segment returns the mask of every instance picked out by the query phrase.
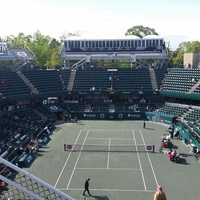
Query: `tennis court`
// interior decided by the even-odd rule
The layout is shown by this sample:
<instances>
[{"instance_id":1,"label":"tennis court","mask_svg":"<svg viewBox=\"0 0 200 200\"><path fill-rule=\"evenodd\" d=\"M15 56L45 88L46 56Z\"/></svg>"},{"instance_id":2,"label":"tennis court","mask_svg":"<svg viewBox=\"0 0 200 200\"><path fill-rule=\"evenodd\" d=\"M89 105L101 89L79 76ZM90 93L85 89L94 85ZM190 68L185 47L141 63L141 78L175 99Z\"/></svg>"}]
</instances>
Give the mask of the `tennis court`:
<instances>
[{"instance_id":1,"label":"tennis court","mask_svg":"<svg viewBox=\"0 0 200 200\"><path fill-rule=\"evenodd\" d=\"M191 154L189 149L179 140L174 139L173 143L178 147L177 151L181 153L182 159L185 162L181 164L172 163L167 159L167 155L158 153L161 136L165 133L168 127L163 125L147 122L147 128L143 130L143 123L139 121L83 121L76 124L67 123L58 125L56 130L51 137L52 139L48 145L40 150L39 156L29 169L25 169L32 174L61 190L77 200L82 199L87 199L132 200L130 199L147 200L152 199L158 183L162 185L168 199L199 199L200 192L192 187L194 185L198 186L200 183L199 176L199 164ZM84 187L84 183L87 178L90 178L90 189L91 197L82 195ZM155 146L155 153L151 152L150 144ZM68 145L69 149L64 152L64 144Z\"/></svg>"}]
</instances>

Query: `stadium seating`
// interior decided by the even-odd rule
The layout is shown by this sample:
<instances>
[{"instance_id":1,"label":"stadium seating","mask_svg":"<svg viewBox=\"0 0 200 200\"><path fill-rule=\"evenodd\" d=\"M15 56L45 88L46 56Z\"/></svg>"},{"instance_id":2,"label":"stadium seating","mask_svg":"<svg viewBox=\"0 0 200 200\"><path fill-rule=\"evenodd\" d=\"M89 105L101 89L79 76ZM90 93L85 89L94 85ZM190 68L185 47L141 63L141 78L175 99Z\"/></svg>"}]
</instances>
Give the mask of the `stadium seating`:
<instances>
[{"instance_id":1,"label":"stadium seating","mask_svg":"<svg viewBox=\"0 0 200 200\"><path fill-rule=\"evenodd\" d=\"M70 76L71 72L71 70L60 70L59 73L60 77L63 82L64 87L67 88L67 87L69 83Z\"/></svg>"},{"instance_id":2,"label":"stadium seating","mask_svg":"<svg viewBox=\"0 0 200 200\"><path fill-rule=\"evenodd\" d=\"M144 90L152 90L152 88L148 69L117 69L119 70L114 73L113 82L114 89L115 87L117 91L128 91L133 90L140 91L141 89Z\"/></svg>"},{"instance_id":3,"label":"stadium seating","mask_svg":"<svg viewBox=\"0 0 200 200\"><path fill-rule=\"evenodd\" d=\"M160 69L155 69L156 78L159 89L162 83L163 78L164 80L165 74L166 76L168 72L167 68L158 68Z\"/></svg>"},{"instance_id":4,"label":"stadium seating","mask_svg":"<svg viewBox=\"0 0 200 200\"><path fill-rule=\"evenodd\" d=\"M152 90L150 78L148 69L118 69L117 71L111 72L113 71L108 71L104 69L89 69L85 70L77 70L74 84L73 91L93 91L93 86L95 89L95 91L107 91L111 86L112 85L115 90L118 91L130 91L134 90L137 91L141 90L141 88L144 90Z\"/></svg>"},{"instance_id":5,"label":"stadium seating","mask_svg":"<svg viewBox=\"0 0 200 200\"><path fill-rule=\"evenodd\" d=\"M170 105L165 105L158 110L159 113L161 113L169 115L173 115L179 117L181 117L187 110L188 112L189 106L185 106L177 105L178 104L172 105L172 104Z\"/></svg>"},{"instance_id":6,"label":"stadium seating","mask_svg":"<svg viewBox=\"0 0 200 200\"><path fill-rule=\"evenodd\" d=\"M172 91L176 92L187 93L197 81L198 80L200 79L200 70L198 69L189 69L175 68L171 68L168 73L166 77L163 82L162 89L164 91ZM198 93L198 90L197 91Z\"/></svg>"},{"instance_id":7,"label":"stadium seating","mask_svg":"<svg viewBox=\"0 0 200 200\"><path fill-rule=\"evenodd\" d=\"M109 75L106 70L98 69L88 69L86 70L77 70L76 73L75 80L73 88L73 91L91 91L93 86L94 88L95 86L95 91L104 90L104 91L108 89L106 88L110 88Z\"/></svg>"},{"instance_id":8,"label":"stadium seating","mask_svg":"<svg viewBox=\"0 0 200 200\"><path fill-rule=\"evenodd\" d=\"M112 85L118 92L137 91L152 91L152 88L150 76L148 69L123 69L123 68L112 71L106 69L90 68L91 69L76 70L71 92L92 92L107 91ZM14 158L8 154L8 147L12 144L16 148L30 140L30 136L37 135L39 130L50 120L55 121L57 117L44 107L40 106L36 106L36 108L22 109L21 108L12 112L12 114L4 114L0 119L1 126L0 133L0 142L1 146L0 153L4 158ZM75 113L81 113L94 112L107 113L111 112L120 113L124 112L128 113L133 112L144 112L149 111L150 104L146 103L134 102L118 103L113 102L109 99L102 98L85 99L80 103L69 103L61 104L61 107L68 112ZM63 91L63 95L68 94L67 91L71 76L71 70L39 70L37 71L21 71L25 76L35 87L42 94L48 93L50 91ZM155 73L158 85L162 85L164 91L173 91L179 93L186 93L200 78L200 69L155 69ZM169 103L162 107L157 111L160 113L180 117L187 121L187 127L190 129L194 129L199 135L200 119L200 109L197 107L192 107L185 105ZM16 72L7 71L0 73L1 80L7 82L7 84L2 83L0 86L0 92L6 96L10 96L24 94L31 94L31 90ZM198 94L199 87L194 90L194 94ZM23 133L18 133L20 129Z\"/></svg>"},{"instance_id":9,"label":"stadium seating","mask_svg":"<svg viewBox=\"0 0 200 200\"><path fill-rule=\"evenodd\" d=\"M24 71L23 73L28 80L29 80L40 93L52 91L62 91L64 87L64 86L60 77L59 76L59 72L55 70L46 70L42 71L43 70L39 71Z\"/></svg>"},{"instance_id":10,"label":"stadium seating","mask_svg":"<svg viewBox=\"0 0 200 200\"><path fill-rule=\"evenodd\" d=\"M16 72L6 71L2 71L0 74L0 78L1 82L0 87L0 92L5 96L15 95L26 94L30 94L31 92L30 88L26 85L22 79L18 76Z\"/></svg>"},{"instance_id":11,"label":"stadium seating","mask_svg":"<svg viewBox=\"0 0 200 200\"><path fill-rule=\"evenodd\" d=\"M0 145L1 143L0 153L1 157L8 159L10 162L15 156L16 158L17 150L20 146L24 147L29 143L31 139L37 137L48 124L49 123L49 119L47 117L45 118L41 116L44 114L44 108L40 108L34 109L28 108L30 109L24 109L16 110L11 113L8 113L1 116L0 121ZM42 111L41 113L39 112Z\"/></svg>"},{"instance_id":12,"label":"stadium seating","mask_svg":"<svg viewBox=\"0 0 200 200\"><path fill-rule=\"evenodd\" d=\"M198 108L192 108L192 110L189 114L184 117L185 120L189 121L193 121L200 120L200 109Z\"/></svg>"}]
</instances>

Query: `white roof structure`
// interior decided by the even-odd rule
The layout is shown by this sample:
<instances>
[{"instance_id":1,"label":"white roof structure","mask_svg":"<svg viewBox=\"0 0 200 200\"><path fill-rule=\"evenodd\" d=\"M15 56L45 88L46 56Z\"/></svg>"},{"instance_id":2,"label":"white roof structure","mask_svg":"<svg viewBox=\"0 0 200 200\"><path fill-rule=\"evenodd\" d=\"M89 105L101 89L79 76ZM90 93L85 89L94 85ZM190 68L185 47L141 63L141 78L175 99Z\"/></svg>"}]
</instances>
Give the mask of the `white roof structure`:
<instances>
[{"instance_id":1,"label":"white roof structure","mask_svg":"<svg viewBox=\"0 0 200 200\"><path fill-rule=\"evenodd\" d=\"M126 36L125 36L122 38L120 39L141 39L141 38L135 35L128 35Z\"/></svg>"},{"instance_id":2,"label":"white roof structure","mask_svg":"<svg viewBox=\"0 0 200 200\"><path fill-rule=\"evenodd\" d=\"M158 35L147 35L142 38L143 39L164 39Z\"/></svg>"},{"instance_id":3,"label":"white roof structure","mask_svg":"<svg viewBox=\"0 0 200 200\"><path fill-rule=\"evenodd\" d=\"M130 40L128 39L132 40L130 39L138 40L136 39L140 40L141 38L137 36L133 35L126 35L128 36L123 36L119 38L120 37L116 38L117 37L110 38L104 37L106 38L95 37L95 36L93 37L89 36L91 37L87 37L73 36L69 37L65 40L73 40L71 41L78 40Z\"/></svg>"},{"instance_id":4,"label":"white roof structure","mask_svg":"<svg viewBox=\"0 0 200 200\"><path fill-rule=\"evenodd\" d=\"M136 39L140 40L141 38L135 35L126 35L128 36L123 36L119 38L114 38L116 37L110 38L106 38L108 37L103 38L92 36L94 37L89 36L91 37L84 37L76 36L72 36L65 39L68 40L73 40L71 41L78 40L76 41L81 40L126 40L133 39L138 40ZM145 36L141 39L163 39L163 37L161 37L158 35L148 35L146 36Z\"/></svg>"},{"instance_id":5,"label":"white roof structure","mask_svg":"<svg viewBox=\"0 0 200 200\"><path fill-rule=\"evenodd\" d=\"M86 39L79 36L71 36L65 39L68 40L74 40L72 41L77 40L82 40Z\"/></svg>"}]
</instances>

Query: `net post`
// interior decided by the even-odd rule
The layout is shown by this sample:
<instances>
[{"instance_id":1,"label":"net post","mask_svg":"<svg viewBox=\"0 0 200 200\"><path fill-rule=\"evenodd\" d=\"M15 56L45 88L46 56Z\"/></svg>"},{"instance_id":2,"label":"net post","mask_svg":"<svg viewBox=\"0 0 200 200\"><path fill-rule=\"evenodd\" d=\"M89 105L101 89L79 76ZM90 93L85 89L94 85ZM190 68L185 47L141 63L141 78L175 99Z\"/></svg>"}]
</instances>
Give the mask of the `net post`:
<instances>
[{"instance_id":1,"label":"net post","mask_svg":"<svg viewBox=\"0 0 200 200\"><path fill-rule=\"evenodd\" d=\"M64 151L66 151L66 144L64 144Z\"/></svg>"},{"instance_id":2,"label":"net post","mask_svg":"<svg viewBox=\"0 0 200 200\"><path fill-rule=\"evenodd\" d=\"M155 145L153 145L153 151L151 152L155 153Z\"/></svg>"}]
</instances>

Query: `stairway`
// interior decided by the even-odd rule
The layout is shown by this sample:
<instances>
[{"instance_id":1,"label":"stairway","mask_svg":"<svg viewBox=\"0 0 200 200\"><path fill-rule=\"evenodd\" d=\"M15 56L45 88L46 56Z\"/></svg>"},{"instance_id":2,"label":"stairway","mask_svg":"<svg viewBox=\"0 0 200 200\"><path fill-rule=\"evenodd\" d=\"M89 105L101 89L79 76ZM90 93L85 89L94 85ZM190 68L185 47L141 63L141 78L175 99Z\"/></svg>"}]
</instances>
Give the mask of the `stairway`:
<instances>
[{"instance_id":1,"label":"stairway","mask_svg":"<svg viewBox=\"0 0 200 200\"><path fill-rule=\"evenodd\" d=\"M115 111L115 105L114 104L110 104L109 107L109 113L114 113Z\"/></svg>"},{"instance_id":2,"label":"stairway","mask_svg":"<svg viewBox=\"0 0 200 200\"><path fill-rule=\"evenodd\" d=\"M30 89L31 89L32 93L37 94L39 94L39 92L32 84L21 72L21 71L18 70L17 73L18 75Z\"/></svg>"},{"instance_id":3,"label":"stairway","mask_svg":"<svg viewBox=\"0 0 200 200\"><path fill-rule=\"evenodd\" d=\"M192 111L192 109L190 109L188 110L179 117L183 120L184 118L185 117L191 113Z\"/></svg>"},{"instance_id":4,"label":"stairway","mask_svg":"<svg viewBox=\"0 0 200 200\"><path fill-rule=\"evenodd\" d=\"M200 85L200 78L188 91L187 93L191 94L192 93L193 93L196 88Z\"/></svg>"},{"instance_id":5,"label":"stairway","mask_svg":"<svg viewBox=\"0 0 200 200\"><path fill-rule=\"evenodd\" d=\"M76 70L71 70L71 72L69 82L67 88L68 91L72 91L75 78L76 72Z\"/></svg>"},{"instance_id":6,"label":"stairway","mask_svg":"<svg viewBox=\"0 0 200 200\"><path fill-rule=\"evenodd\" d=\"M136 64L141 67L143 67L149 69L149 64L141 60L137 59L136 60L135 64Z\"/></svg>"},{"instance_id":7,"label":"stairway","mask_svg":"<svg viewBox=\"0 0 200 200\"><path fill-rule=\"evenodd\" d=\"M85 64L86 60L84 57L83 59L79 61L71 66L71 69L77 69L84 64Z\"/></svg>"},{"instance_id":8,"label":"stairway","mask_svg":"<svg viewBox=\"0 0 200 200\"><path fill-rule=\"evenodd\" d=\"M156 77L155 70L153 69L149 69L149 73L151 81L152 88L154 91L158 89L158 86Z\"/></svg>"}]
</instances>

